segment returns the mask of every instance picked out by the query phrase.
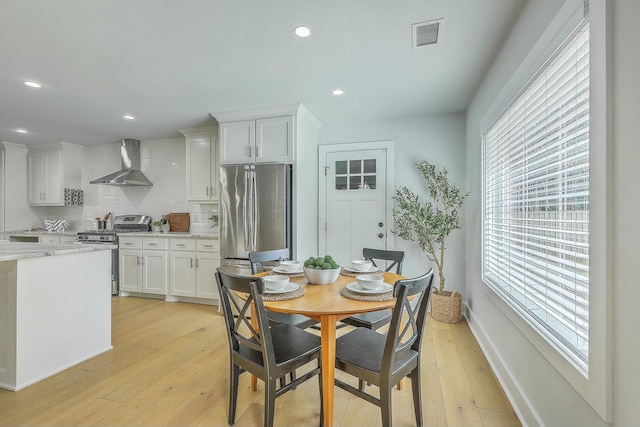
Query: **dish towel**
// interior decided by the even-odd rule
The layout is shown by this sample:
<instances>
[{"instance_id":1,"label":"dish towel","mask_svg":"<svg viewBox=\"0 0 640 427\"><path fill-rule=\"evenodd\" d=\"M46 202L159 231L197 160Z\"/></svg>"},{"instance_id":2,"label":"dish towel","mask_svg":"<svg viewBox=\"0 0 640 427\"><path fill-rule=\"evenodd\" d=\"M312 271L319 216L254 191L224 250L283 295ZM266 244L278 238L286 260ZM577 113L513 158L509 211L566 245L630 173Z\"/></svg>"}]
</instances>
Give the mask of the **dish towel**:
<instances>
[{"instance_id":1,"label":"dish towel","mask_svg":"<svg viewBox=\"0 0 640 427\"><path fill-rule=\"evenodd\" d=\"M45 220L44 222L46 230L50 232L60 232L60 233L64 232L66 228L70 225L70 221L68 220Z\"/></svg>"}]
</instances>

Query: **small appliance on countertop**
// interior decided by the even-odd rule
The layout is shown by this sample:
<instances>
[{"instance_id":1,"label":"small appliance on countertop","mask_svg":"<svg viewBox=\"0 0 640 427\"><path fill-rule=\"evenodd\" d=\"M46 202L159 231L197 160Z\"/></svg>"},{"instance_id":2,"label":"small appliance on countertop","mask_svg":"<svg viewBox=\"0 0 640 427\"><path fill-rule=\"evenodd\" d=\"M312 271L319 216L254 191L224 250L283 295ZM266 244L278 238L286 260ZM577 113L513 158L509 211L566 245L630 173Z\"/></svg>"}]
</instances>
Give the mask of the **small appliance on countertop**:
<instances>
[{"instance_id":1,"label":"small appliance on countertop","mask_svg":"<svg viewBox=\"0 0 640 427\"><path fill-rule=\"evenodd\" d=\"M149 231L150 229L151 217L147 215L119 215L114 217L113 222L113 228L116 232L137 231Z\"/></svg>"}]
</instances>

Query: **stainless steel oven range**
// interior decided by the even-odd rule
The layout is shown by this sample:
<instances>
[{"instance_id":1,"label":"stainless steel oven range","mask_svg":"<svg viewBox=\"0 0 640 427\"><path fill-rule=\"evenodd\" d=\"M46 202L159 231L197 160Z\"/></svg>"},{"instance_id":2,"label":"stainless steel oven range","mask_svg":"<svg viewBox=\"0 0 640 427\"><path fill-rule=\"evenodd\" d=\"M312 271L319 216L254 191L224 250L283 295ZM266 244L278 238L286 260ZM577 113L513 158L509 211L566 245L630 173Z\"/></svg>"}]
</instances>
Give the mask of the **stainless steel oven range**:
<instances>
[{"instance_id":1,"label":"stainless steel oven range","mask_svg":"<svg viewBox=\"0 0 640 427\"><path fill-rule=\"evenodd\" d=\"M150 225L151 217L146 215L123 215L114 217L113 224L113 228L89 230L78 232L77 237L77 241L82 243L99 244L107 244L118 245L118 234L133 232L145 232L150 230ZM112 284L112 295L118 295L119 291L119 257L118 248L112 250L112 264L111 268Z\"/></svg>"}]
</instances>

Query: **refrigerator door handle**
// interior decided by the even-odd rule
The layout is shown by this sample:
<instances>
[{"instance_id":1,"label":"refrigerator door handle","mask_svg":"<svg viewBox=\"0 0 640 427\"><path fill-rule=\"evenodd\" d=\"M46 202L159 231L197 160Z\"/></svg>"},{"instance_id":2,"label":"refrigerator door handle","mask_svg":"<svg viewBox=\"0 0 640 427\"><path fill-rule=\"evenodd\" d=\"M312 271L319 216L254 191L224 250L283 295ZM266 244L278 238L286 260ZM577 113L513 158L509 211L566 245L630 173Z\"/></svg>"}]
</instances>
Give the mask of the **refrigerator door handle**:
<instances>
[{"instance_id":1,"label":"refrigerator door handle","mask_svg":"<svg viewBox=\"0 0 640 427\"><path fill-rule=\"evenodd\" d=\"M257 247L257 229L258 219L257 186L257 182L254 168L251 172L252 180L251 182L252 186L251 190L252 206L252 251L255 251Z\"/></svg>"},{"instance_id":2,"label":"refrigerator door handle","mask_svg":"<svg viewBox=\"0 0 640 427\"><path fill-rule=\"evenodd\" d=\"M244 177L244 181L243 204L243 216L244 238L244 248L245 252L250 252L249 235L250 237L249 229L250 227L248 213L248 206L250 195L248 194L250 186L249 180L250 178L250 173L245 166Z\"/></svg>"}]
</instances>

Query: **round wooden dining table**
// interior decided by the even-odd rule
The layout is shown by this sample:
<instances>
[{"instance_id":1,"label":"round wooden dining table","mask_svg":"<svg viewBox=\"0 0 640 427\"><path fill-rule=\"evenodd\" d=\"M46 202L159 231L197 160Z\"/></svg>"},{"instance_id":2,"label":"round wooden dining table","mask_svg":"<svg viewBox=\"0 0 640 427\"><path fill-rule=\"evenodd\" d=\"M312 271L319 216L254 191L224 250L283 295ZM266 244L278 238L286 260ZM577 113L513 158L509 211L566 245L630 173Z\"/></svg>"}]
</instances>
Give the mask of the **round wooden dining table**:
<instances>
[{"instance_id":1,"label":"round wooden dining table","mask_svg":"<svg viewBox=\"0 0 640 427\"><path fill-rule=\"evenodd\" d=\"M323 391L324 423L326 427L333 427L334 393L336 337L336 326L338 321L356 314L391 308L395 305L395 299L386 301L366 302L347 298L341 295L341 290L350 283L356 281L355 277L340 275L334 283L326 285L319 285L309 284L305 277L297 278L293 277L289 280L304 288L304 294L299 297L282 301L263 301L265 308L273 311L292 314L302 314L320 322L320 328L322 351L322 373ZM392 273L387 272L383 274L385 283L393 284L397 281L406 277ZM270 273L258 273L257 276L263 276Z\"/></svg>"}]
</instances>

